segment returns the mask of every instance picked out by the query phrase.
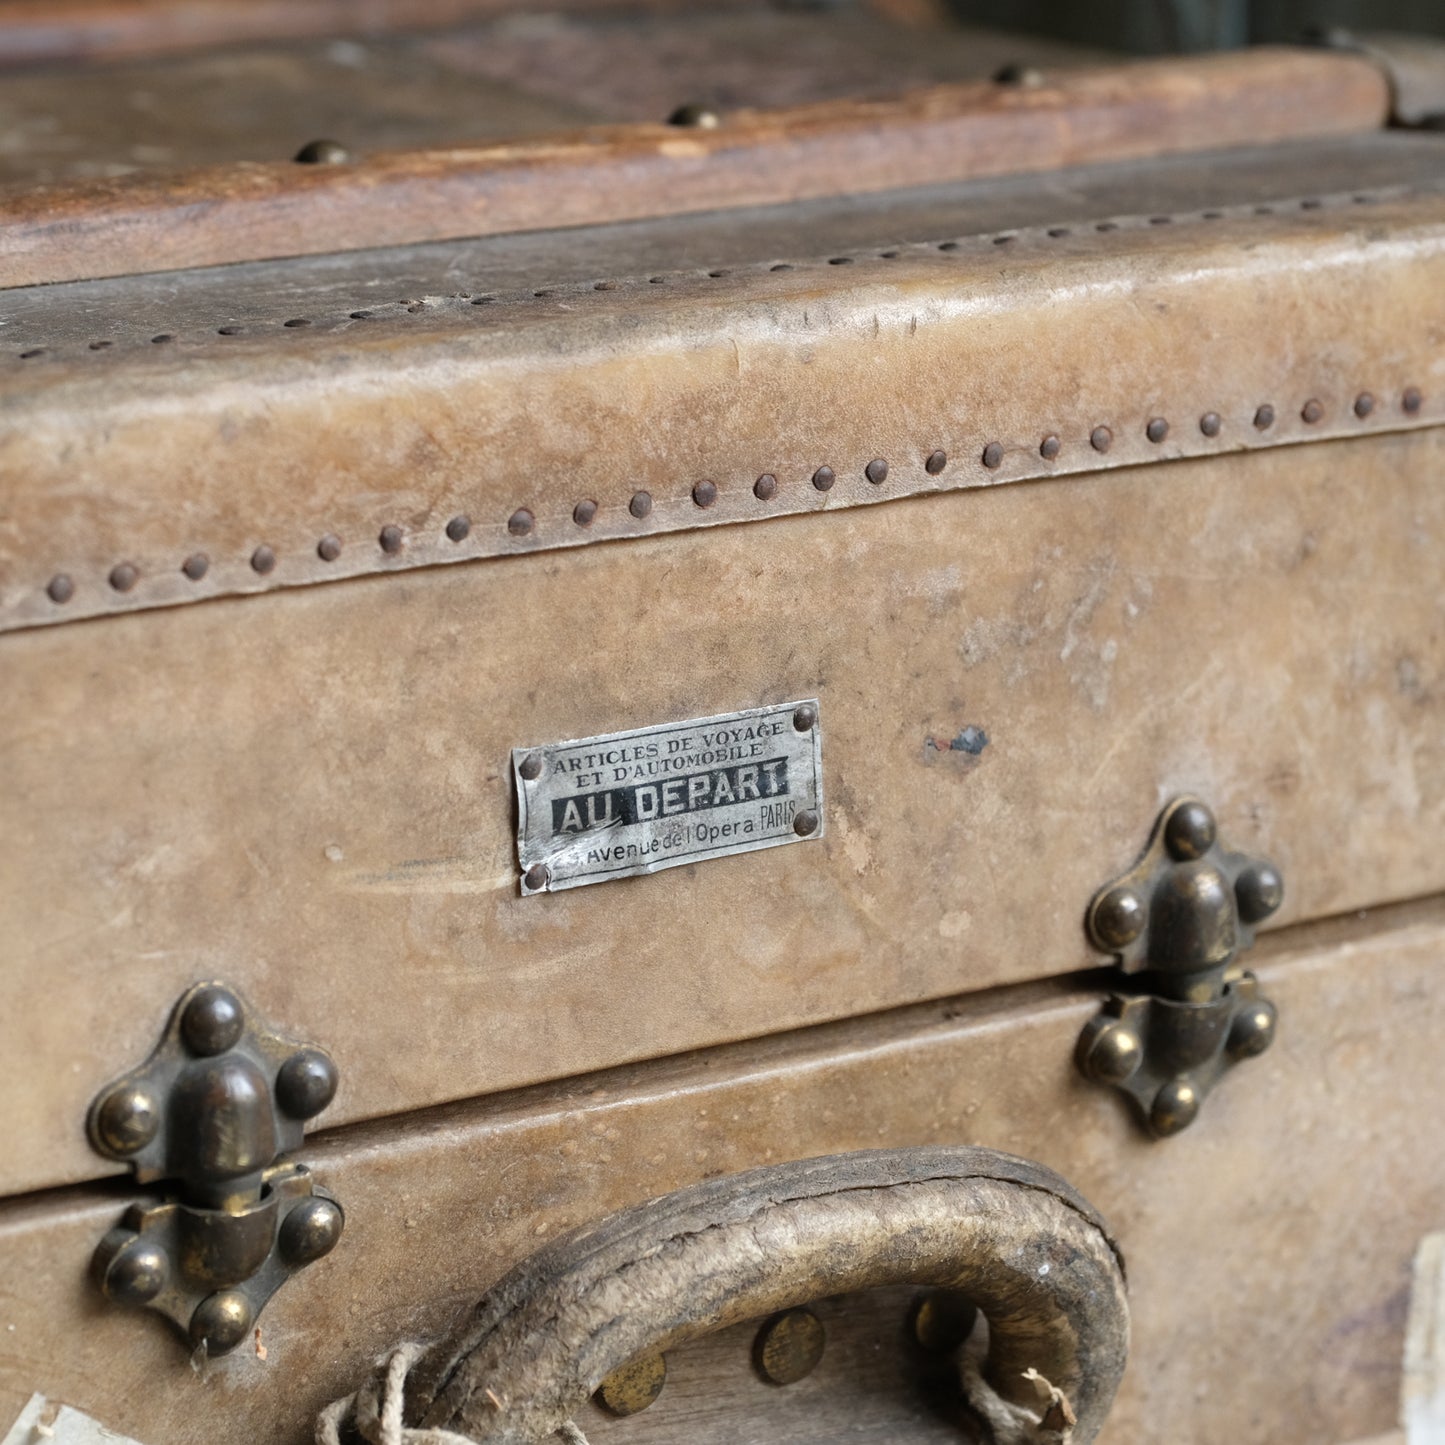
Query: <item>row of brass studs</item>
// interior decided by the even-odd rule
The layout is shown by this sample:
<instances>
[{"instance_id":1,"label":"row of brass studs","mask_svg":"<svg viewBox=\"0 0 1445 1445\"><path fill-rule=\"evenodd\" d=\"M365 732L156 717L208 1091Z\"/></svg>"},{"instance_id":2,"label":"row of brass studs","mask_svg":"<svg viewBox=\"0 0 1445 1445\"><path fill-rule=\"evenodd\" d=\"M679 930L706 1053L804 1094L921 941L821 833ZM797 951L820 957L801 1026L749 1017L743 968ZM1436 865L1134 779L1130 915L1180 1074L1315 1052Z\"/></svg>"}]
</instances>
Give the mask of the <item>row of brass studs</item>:
<instances>
[{"instance_id":1,"label":"row of brass studs","mask_svg":"<svg viewBox=\"0 0 1445 1445\"><path fill-rule=\"evenodd\" d=\"M906 249L956 254L971 246L1010 246L1027 238L1055 240L1089 232L1107 234L1180 223L1226 220L1227 210L1212 210L1018 229L1002 233L916 244ZM671 279L718 279L745 274L784 273L820 265L839 267L866 260L896 260L904 254L904 247L807 261L764 263L696 272L680 271L646 278L649 285L664 285ZM595 292L604 293L620 289L626 283L616 280L554 284L515 295L452 293L447 299L480 307ZM1365 205L1377 203L1391 193L1389 189L1327 198L1310 197L1238 209L1237 216L1267 217L1291 210L1316 211L1331 205ZM346 313L346 320L367 321L425 313L433 307L425 300L408 298ZM327 318L293 317L277 323L227 324L215 328L214 334L227 338L258 334L269 324L294 332L308 328ZM52 347L31 346L13 354L25 362L52 355ZM91 353L113 351L117 344L113 339L96 339L86 345ZM173 332L161 332L148 338L152 345L167 345L179 339Z\"/></svg>"},{"instance_id":2,"label":"row of brass studs","mask_svg":"<svg viewBox=\"0 0 1445 1445\"><path fill-rule=\"evenodd\" d=\"M108 575L109 586L118 593L130 593L140 580L140 570L131 562L116 563ZM690 496L699 510L711 509L722 495L716 482L706 478L694 484ZM405 545L406 535L398 525L386 525L378 534L378 547L387 556L399 555ZM63 605L74 597L74 581L67 573L53 575L45 590L53 603ZM523 506L512 513L507 522L508 535L521 539L535 530L535 513ZM274 549L262 544L251 553L250 566L260 576L270 575L278 563ZM202 551L187 557L180 570L191 581L200 582L209 572L210 558ZM340 558L344 546L339 535L328 533L317 542L316 553L321 560L332 563ZM571 513L576 526L590 528L601 510L594 499L579 501ZM457 545L469 537L473 523L465 513L449 519L444 535ZM632 495L627 510L635 520L644 520L653 512L653 496L643 489ZM780 483L774 473L762 473L751 488L758 501L769 501L777 495ZM880 487L890 475L890 462L880 457L869 461L862 472L869 483ZM1112 428L1102 424L1092 429L1088 443L1096 453L1108 453L1115 440ZM1399 405L1405 416L1417 416L1424 402L1420 388L1410 385L1401 394ZM1156 445L1165 442L1172 426L1165 417L1153 417L1143 428L1148 441ZM980 459L985 469L998 470L1006 457L1003 444L994 440L983 447ZM1206 411L1198 420L1199 431L1210 439L1220 437L1225 423L1218 412ZM1251 423L1258 432L1270 431L1277 419L1276 407L1266 402L1255 410ZM1358 393L1351 408L1355 417L1363 421L1376 412L1377 400L1371 392ZM813 471L810 484L819 492L829 492L837 481L834 469L825 464ZM1039 442L1039 455L1050 463L1060 456L1064 446L1058 434L1049 433ZM1300 416L1307 425L1318 425L1325 417L1326 407L1313 397L1301 407ZM933 450L922 463L928 476L939 476L950 462L946 451Z\"/></svg>"},{"instance_id":3,"label":"row of brass studs","mask_svg":"<svg viewBox=\"0 0 1445 1445\"><path fill-rule=\"evenodd\" d=\"M826 1344L826 1329L814 1313L806 1308L795 1308L777 1314L761 1325L751 1351L755 1368L764 1381L781 1387L799 1382L813 1372L822 1359ZM909 1334L918 1346L931 1354L948 1355L960 1349L972 1331L977 1318L976 1306L954 1291L935 1290L914 1301L909 1318ZM667 1367L664 1355L659 1352L641 1356L607 1376L593 1396L609 1413L623 1418L648 1408L658 1399L666 1383Z\"/></svg>"}]
</instances>

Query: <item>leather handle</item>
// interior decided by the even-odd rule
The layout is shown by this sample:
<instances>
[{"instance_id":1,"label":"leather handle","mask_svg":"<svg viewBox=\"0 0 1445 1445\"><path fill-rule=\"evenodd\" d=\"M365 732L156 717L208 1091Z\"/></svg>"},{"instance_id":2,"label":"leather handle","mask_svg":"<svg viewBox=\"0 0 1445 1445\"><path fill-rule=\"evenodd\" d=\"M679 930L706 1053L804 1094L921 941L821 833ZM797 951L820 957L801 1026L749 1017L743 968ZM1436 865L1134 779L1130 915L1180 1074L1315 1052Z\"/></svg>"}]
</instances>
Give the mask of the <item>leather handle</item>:
<instances>
[{"instance_id":1,"label":"leather handle","mask_svg":"<svg viewBox=\"0 0 1445 1445\"><path fill-rule=\"evenodd\" d=\"M1000 1441L1093 1440L1113 1399L1127 1356L1128 1319L1122 1263L1098 1216L1065 1182L1044 1167L985 1149L953 1147L873 1151L775 1166L701 1184L630 1209L555 1242L518 1266L483 1298L455 1334L428 1350L407 1379L405 1419L421 1431L456 1432L488 1445L524 1445L551 1440L610 1372L646 1352L672 1347L726 1326L841 1293L903 1282L956 1289L973 1300L989 1322L989 1352L968 1393ZM1035 1371L1064 1394L1078 1420L1073 1432L1040 1430Z\"/></svg>"}]
</instances>

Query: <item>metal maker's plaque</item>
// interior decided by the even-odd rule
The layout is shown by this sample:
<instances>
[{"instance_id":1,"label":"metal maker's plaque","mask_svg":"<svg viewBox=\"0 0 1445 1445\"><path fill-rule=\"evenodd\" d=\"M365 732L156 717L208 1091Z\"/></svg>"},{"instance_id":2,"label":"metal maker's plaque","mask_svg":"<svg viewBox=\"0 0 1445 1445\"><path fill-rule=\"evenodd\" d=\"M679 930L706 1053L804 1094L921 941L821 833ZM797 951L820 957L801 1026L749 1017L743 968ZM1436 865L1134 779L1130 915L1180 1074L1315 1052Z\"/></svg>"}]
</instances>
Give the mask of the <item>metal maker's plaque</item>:
<instances>
[{"instance_id":1,"label":"metal maker's plaque","mask_svg":"<svg viewBox=\"0 0 1445 1445\"><path fill-rule=\"evenodd\" d=\"M689 863L823 836L820 712L817 700L807 699L748 711L512 751L512 763L518 801L518 852L524 895L649 873Z\"/></svg>"}]
</instances>

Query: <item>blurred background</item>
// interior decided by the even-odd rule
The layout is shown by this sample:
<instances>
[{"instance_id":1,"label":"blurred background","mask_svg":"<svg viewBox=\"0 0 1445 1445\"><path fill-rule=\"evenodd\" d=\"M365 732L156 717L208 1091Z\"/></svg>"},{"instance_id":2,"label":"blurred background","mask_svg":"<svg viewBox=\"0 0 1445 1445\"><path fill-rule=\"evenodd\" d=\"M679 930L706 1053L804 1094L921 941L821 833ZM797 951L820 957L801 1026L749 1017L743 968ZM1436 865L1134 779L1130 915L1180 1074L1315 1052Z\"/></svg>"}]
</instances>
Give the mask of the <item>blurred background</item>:
<instances>
[{"instance_id":1,"label":"blurred background","mask_svg":"<svg viewBox=\"0 0 1445 1445\"><path fill-rule=\"evenodd\" d=\"M964 22L1041 35L1088 45L1148 53L1228 48L1254 43L1300 40L1303 34L1335 26L1369 30L1396 30L1445 34L1445 0L1086 0L951 0L952 11Z\"/></svg>"}]
</instances>

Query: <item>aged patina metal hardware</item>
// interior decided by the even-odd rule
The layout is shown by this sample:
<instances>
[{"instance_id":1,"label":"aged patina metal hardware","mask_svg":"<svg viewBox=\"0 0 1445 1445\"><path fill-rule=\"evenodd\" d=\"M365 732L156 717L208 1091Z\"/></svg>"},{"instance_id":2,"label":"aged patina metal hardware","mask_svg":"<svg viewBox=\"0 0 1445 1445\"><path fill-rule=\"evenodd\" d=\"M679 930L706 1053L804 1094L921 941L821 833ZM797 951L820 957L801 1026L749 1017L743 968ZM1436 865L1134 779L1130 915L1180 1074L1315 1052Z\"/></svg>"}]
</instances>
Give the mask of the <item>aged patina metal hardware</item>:
<instances>
[{"instance_id":1,"label":"aged patina metal hardware","mask_svg":"<svg viewBox=\"0 0 1445 1445\"><path fill-rule=\"evenodd\" d=\"M205 982L190 989L176 1005L160 1043L144 1064L115 1081L96 1098L87 1123L92 1144L100 1153L131 1165L140 1183L165 1182L165 1201L135 1204L101 1242L93 1260L94 1275L106 1296L118 1304L149 1307L167 1316L212 1357L228 1352L246 1338L266 1303L292 1273L330 1252L341 1235L344 1214L334 1198L314 1185L306 1167L282 1157L301 1145L304 1124L330 1104L338 1082L335 1065L326 1053L274 1031L226 985Z\"/></svg>"},{"instance_id":2,"label":"aged patina metal hardware","mask_svg":"<svg viewBox=\"0 0 1445 1445\"><path fill-rule=\"evenodd\" d=\"M1234 967L1239 954L1253 944L1255 927L1281 906L1284 882L1273 864L1222 849L1212 812L1197 798L1182 797L1169 804L1158 818L1146 852L1134 868L1097 893L1088 911L1087 929L1094 946L1116 955L1123 973L1140 975L1143 992L1116 992L1083 1032L1078 1047L1079 1066L1090 1079L1122 1089L1134 1099L1155 1136L1174 1135L1194 1121L1203 1100L1231 1064L1261 1054L1274 1039L1277 1010L1260 993L1255 977Z\"/></svg>"}]
</instances>

